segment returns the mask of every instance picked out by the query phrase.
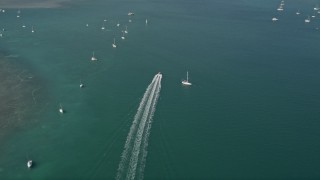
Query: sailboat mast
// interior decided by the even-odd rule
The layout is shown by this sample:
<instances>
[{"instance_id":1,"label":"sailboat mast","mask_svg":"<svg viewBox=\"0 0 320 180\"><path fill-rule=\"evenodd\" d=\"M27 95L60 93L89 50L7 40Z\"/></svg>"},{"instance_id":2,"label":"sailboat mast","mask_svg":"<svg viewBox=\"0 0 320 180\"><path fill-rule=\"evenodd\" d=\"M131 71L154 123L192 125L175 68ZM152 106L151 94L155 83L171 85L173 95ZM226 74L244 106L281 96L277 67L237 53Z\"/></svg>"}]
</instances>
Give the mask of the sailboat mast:
<instances>
[{"instance_id":1,"label":"sailboat mast","mask_svg":"<svg viewBox=\"0 0 320 180\"><path fill-rule=\"evenodd\" d=\"M188 81L188 70L187 72L187 83Z\"/></svg>"}]
</instances>

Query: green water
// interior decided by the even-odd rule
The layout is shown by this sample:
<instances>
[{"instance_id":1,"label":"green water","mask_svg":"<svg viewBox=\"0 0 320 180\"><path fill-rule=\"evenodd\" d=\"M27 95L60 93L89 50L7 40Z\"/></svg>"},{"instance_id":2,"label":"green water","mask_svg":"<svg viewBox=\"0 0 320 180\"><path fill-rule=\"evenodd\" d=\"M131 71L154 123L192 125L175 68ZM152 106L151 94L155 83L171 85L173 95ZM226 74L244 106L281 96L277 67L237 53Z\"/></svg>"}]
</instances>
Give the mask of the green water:
<instances>
[{"instance_id":1,"label":"green water","mask_svg":"<svg viewBox=\"0 0 320 180\"><path fill-rule=\"evenodd\" d=\"M10 119L18 125L8 127L1 124L0 179L115 179L127 136L143 96L154 75L161 71L163 75L161 92L156 106L148 143L148 153L143 173L145 179L291 179L320 178L320 124L319 120L320 94L319 71L320 19L319 15L308 24L303 23L308 14L313 15L313 7L320 2L313 0L307 1L297 0L287 1L283 14L276 11L280 1L216 0L192 1L154 1L145 0L135 1L71 1L61 8L47 9L21 9L21 18L16 18L17 9L7 9L6 13L0 15L0 26L6 29L0 41L1 50L7 58L2 58L1 64L18 70L0 73L10 75L26 70L25 78L34 77L18 86L16 93L21 92L22 97L15 101L23 111L20 118L23 122L17 120L17 115L10 110L3 116L5 103L1 100L1 123ZM181 79L185 78L187 70L193 86L181 87ZM21 81L7 79L1 86L11 87ZM29 171L26 166L27 157L33 159L36 165ZM129 27L125 40L120 39L125 24ZM129 24L127 14L131 9L135 14ZM62 116L58 111L60 103L66 111ZM90 61L93 50L99 61ZM275 24L270 20L274 15L280 18ZM80 80L86 85L83 89L78 88ZM116 38L117 49L112 47L113 38ZM107 31L101 30L104 18ZM301 13L300 17L295 14L298 8ZM36 33L30 33L32 24ZM115 25L120 22L120 29ZM22 23L28 27L22 28ZM9 63L20 64L15 66Z\"/></svg>"}]
</instances>

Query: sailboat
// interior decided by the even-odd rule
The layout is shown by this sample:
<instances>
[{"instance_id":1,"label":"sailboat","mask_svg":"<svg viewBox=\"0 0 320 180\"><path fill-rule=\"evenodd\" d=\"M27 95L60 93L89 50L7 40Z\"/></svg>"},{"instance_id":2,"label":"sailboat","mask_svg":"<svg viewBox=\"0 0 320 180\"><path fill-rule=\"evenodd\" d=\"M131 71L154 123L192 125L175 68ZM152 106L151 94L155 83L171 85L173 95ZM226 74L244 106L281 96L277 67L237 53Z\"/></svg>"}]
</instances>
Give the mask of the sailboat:
<instances>
[{"instance_id":1,"label":"sailboat","mask_svg":"<svg viewBox=\"0 0 320 180\"><path fill-rule=\"evenodd\" d=\"M296 15L300 15L299 9L296 13Z\"/></svg>"},{"instance_id":2,"label":"sailboat","mask_svg":"<svg viewBox=\"0 0 320 180\"><path fill-rule=\"evenodd\" d=\"M28 168L31 168L33 164L33 161L32 160L28 160L27 165Z\"/></svg>"},{"instance_id":3,"label":"sailboat","mask_svg":"<svg viewBox=\"0 0 320 180\"><path fill-rule=\"evenodd\" d=\"M273 16L272 21L278 21L278 18L274 17Z\"/></svg>"},{"instance_id":4,"label":"sailboat","mask_svg":"<svg viewBox=\"0 0 320 180\"><path fill-rule=\"evenodd\" d=\"M123 35L122 34L121 39L125 40L123 39L125 39L124 31L122 31Z\"/></svg>"},{"instance_id":5,"label":"sailboat","mask_svg":"<svg viewBox=\"0 0 320 180\"><path fill-rule=\"evenodd\" d=\"M34 33L35 31L34 32L34 27L32 25L32 31L30 32Z\"/></svg>"},{"instance_id":6,"label":"sailboat","mask_svg":"<svg viewBox=\"0 0 320 180\"><path fill-rule=\"evenodd\" d=\"M128 33L127 26L125 26L126 28L124 32L127 34Z\"/></svg>"},{"instance_id":7,"label":"sailboat","mask_svg":"<svg viewBox=\"0 0 320 180\"><path fill-rule=\"evenodd\" d=\"M80 79L80 88L83 88L84 86L84 85Z\"/></svg>"},{"instance_id":8,"label":"sailboat","mask_svg":"<svg viewBox=\"0 0 320 180\"><path fill-rule=\"evenodd\" d=\"M60 105L59 111L62 115L64 112L64 111L61 104Z\"/></svg>"},{"instance_id":9,"label":"sailboat","mask_svg":"<svg viewBox=\"0 0 320 180\"><path fill-rule=\"evenodd\" d=\"M91 58L92 61L96 61L97 59L94 54L94 51L93 54Z\"/></svg>"},{"instance_id":10,"label":"sailboat","mask_svg":"<svg viewBox=\"0 0 320 180\"><path fill-rule=\"evenodd\" d=\"M116 26L119 27L120 25L119 20Z\"/></svg>"},{"instance_id":11,"label":"sailboat","mask_svg":"<svg viewBox=\"0 0 320 180\"><path fill-rule=\"evenodd\" d=\"M113 41L112 47L115 48L117 47L115 43L115 37L114 39L114 43Z\"/></svg>"},{"instance_id":12,"label":"sailboat","mask_svg":"<svg viewBox=\"0 0 320 180\"><path fill-rule=\"evenodd\" d=\"M193 84L189 82L188 79L188 70L187 72L187 80L183 80L182 83L184 85L186 85L189 86Z\"/></svg>"},{"instance_id":13,"label":"sailboat","mask_svg":"<svg viewBox=\"0 0 320 180\"><path fill-rule=\"evenodd\" d=\"M310 18L309 15L307 19L305 19L305 23L310 23Z\"/></svg>"}]
</instances>

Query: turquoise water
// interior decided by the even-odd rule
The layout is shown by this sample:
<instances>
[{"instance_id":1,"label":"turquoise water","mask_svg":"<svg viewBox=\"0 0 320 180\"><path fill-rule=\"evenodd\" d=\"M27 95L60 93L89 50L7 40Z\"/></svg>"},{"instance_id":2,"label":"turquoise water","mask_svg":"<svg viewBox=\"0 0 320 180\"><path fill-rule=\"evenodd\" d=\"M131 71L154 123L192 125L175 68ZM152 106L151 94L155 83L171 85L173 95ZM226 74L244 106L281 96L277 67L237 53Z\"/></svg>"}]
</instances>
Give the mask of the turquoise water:
<instances>
[{"instance_id":1,"label":"turquoise water","mask_svg":"<svg viewBox=\"0 0 320 180\"><path fill-rule=\"evenodd\" d=\"M303 23L308 14L313 15L313 7L320 2L313 0L307 1L297 0L287 1L283 14L276 11L280 1L214 0L192 1L154 1L108 1L97 0L93 1L74 1L56 9L21 9L21 18L16 18L17 9L7 9L6 14L0 14L0 26L6 29L0 41L1 50L7 58L2 60L7 67L11 62L17 65L10 75L26 70L25 78L34 77L17 88L24 95L19 100L19 106L23 111L20 122L12 112L1 116L1 122L11 118L18 126L1 126L2 135L0 153L0 179L115 179L128 134L140 103L148 86L159 71L163 72L160 95L155 110L147 148L148 152L143 173L144 179L267 179L320 178L320 134L319 109L320 105L319 60L320 14L308 24ZM192 87L183 87L180 82L186 75L188 70ZM36 165L29 171L26 166L27 157L33 159ZM129 27L125 40L120 39L125 24ZM131 10L136 13L129 24L127 14ZM93 50L99 61L90 62ZM60 103L66 111L62 116L58 111ZM113 37L116 38L117 49L112 48ZM101 27L106 17L106 30L102 32ZM279 17L279 21L274 23L270 20L274 16ZM79 89L80 80L85 84L85 88ZM300 17L295 14L298 8L301 13ZM36 33L30 33L32 24ZM13 86L8 82L0 86ZM118 20L121 25L116 27ZM28 27L22 28L22 23Z\"/></svg>"}]
</instances>

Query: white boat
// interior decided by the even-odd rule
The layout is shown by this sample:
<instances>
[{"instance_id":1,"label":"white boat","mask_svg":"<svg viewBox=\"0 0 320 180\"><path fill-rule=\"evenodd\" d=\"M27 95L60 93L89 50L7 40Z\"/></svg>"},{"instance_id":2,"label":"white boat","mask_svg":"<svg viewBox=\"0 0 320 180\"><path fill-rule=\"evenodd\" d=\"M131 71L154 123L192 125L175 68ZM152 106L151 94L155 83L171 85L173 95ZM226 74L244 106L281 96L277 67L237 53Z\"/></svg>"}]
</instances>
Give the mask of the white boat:
<instances>
[{"instance_id":1,"label":"white boat","mask_svg":"<svg viewBox=\"0 0 320 180\"><path fill-rule=\"evenodd\" d=\"M84 85L80 79L80 88L83 88L84 86Z\"/></svg>"},{"instance_id":2,"label":"white boat","mask_svg":"<svg viewBox=\"0 0 320 180\"><path fill-rule=\"evenodd\" d=\"M91 58L92 61L96 61L97 59L94 54L94 51L93 54Z\"/></svg>"},{"instance_id":3,"label":"white boat","mask_svg":"<svg viewBox=\"0 0 320 180\"><path fill-rule=\"evenodd\" d=\"M316 11L320 10L319 6L317 4L316 7L312 8Z\"/></svg>"},{"instance_id":4,"label":"white boat","mask_svg":"<svg viewBox=\"0 0 320 180\"><path fill-rule=\"evenodd\" d=\"M285 5L284 0L282 0L280 4L281 6Z\"/></svg>"},{"instance_id":5,"label":"white boat","mask_svg":"<svg viewBox=\"0 0 320 180\"><path fill-rule=\"evenodd\" d=\"M300 15L299 9L296 13L296 15Z\"/></svg>"},{"instance_id":6,"label":"white boat","mask_svg":"<svg viewBox=\"0 0 320 180\"><path fill-rule=\"evenodd\" d=\"M128 33L127 26L125 26L126 28L124 32L127 34Z\"/></svg>"},{"instance_id":7,"label":"white boat","mask_svg":"<svg viewBox=\"0 0 320 180\"><path fill-rule=\"evenodd\" d=\"M25 28L27 26L23 24L22 27L23 28Z\"/></svg>"},{"instance_id":8,"label":"white boat","mask_svg":"<svg viewBox=\"0 0 320 180\"><path fill-rule=\"evenodd\" d=\"M125 39L124 31L122 31L123 35L122 34L121 39L125 40L123 39Z\"/></svg>"},{"instance_id":9,"label":"white boat","mask_svg":"<svg viewBox=\"0 0 320 180\"><path fill-rule=\"evenodd\" d=\"M34 33L35 31L34 32L34 27L32 25L32 31L30 32Z\"/></svg>"},{"instance_id":10,"label":"white boat","mask_svg":"<svg viewBox=\"0 0 320 180\"><path fill-rule=\"evenodd\" d=\"M112 47L115 48L117 47L115 43L115 37L114 39L114 43L113 41Z\"/></svg>"},{"instance_id":11,"label":"white boat","mask_svg":"<svg viewBox=\"0 0 320 180\"><path fill-rule=\"evenodd\" d=\"M88 25L90 24L86 24L86 27L90 26Z\"/></svg>"},{"instance_id":12,"label":"white boat","mask_svg":"<svg viewBox=\"0 0 320 180\"><path fill-rule=\"evenodd\" d=\"M145 22L146 26L148 24L148 20L146 18Z\"/></svg>"},{"instance_id":13,"label":"white boat","mask_svg":"<svg viewBox=\"0 0 320 180\"><path fill-rule=\"evenodd\" d=\"M193 84L189 82L188 79L188 70L187 72L187 79L186 80L182 80L182 84L185 85L189 86Z\"/></svg>"},{"instance_id":14,"label":"white boat","mask_svg":"<svg viewBox=\"0 0 320 180\"><path fill-rule=\"evenodd\" d=\"M280 4L280 5L277 10L279 11L283 11L284 9L283 10L283 5Z\"/></svg>"},{"instance_id":15,"label":"white boat","mask_svg":"<svg viewBox=\"0 0 320 180\"><path fill-rule=\"evenodd\" d=\"M59 111L62 115L64 112L64 111L61 104L60 105Z\"/></svg>"},{"instance_id":16,"label":"white boat","mask_svg":"<svg viewBox=\"0 0 320 180\"><path fill-rule=\"evenodd\" d=\"M309 15L307 19L305 19L305 23L310 23L310 20L311 22Z\"/></svg>"},{"instance_id":17,"label":"white boat","mask_svg":"<svg viewBox=\"0 0 320 180\"><path fill-rule=\"evenodd\" d=\"M128 16L133 16L135 14L132 12L128 12Z\"/></svg>"},{"instance_id":18,"label":"white boat","mask_svg":"<svg viewBox=\"0 0 320 180\"><path fill-rule=\"evenodd\" d=\"M27 165L28 168L31 168L33 164L33 161L32 160L28 160Z\"/></svg>"},{"instance_id":19,"label":"white boat","mask_svg":"<svg viewBox=\"0 0 320 180\"><path fill-rule=\"evenodd\" d=\"M119 27L120 25L119 21L116 26Z\"/></svg>"},{"instance_id":20,"label":"white boat","mask_svg":"<svg viewBox=\"0 0 320 180\"><path fill-rule=\"evenodd\" d=\"M275 17L273 17L272 20L274 22L279 20Z\"/></svg>"}]
</instances>

